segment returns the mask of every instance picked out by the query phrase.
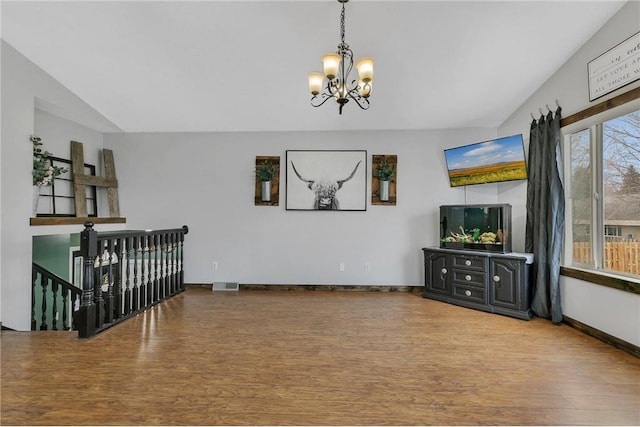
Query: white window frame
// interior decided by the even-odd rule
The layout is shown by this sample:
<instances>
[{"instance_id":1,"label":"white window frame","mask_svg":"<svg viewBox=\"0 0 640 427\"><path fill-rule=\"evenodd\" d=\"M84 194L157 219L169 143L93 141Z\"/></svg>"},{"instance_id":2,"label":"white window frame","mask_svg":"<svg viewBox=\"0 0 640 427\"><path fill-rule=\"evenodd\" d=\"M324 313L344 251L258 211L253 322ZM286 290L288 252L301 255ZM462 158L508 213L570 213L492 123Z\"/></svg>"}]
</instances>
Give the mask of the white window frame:
<instances>
[{"instance_id":1,"label":"white window frame","mask_svg":"<svg viewBox=\"0 0 640 427\"><path fill-rule=\"evenodd\" d=\"M565 207L565 235L563 261L564 266L583 269L599 274L615 277L619 277L636 281L637 276L614 272L603 269L604 229L604 208L601 202L602 196L599 192L602 188L603 175L602 170L603 161L602 156L602 124L608 121L640 109L640 101L635 100L571 124L561 129L563 140ZM590 129L591 168L598 172L592 175L592 219L591 236L592 253L594 265L583 264L573 262L573 227L571 191L571 172L570 135L586 129Z\"/></svg>"}]
</instances>

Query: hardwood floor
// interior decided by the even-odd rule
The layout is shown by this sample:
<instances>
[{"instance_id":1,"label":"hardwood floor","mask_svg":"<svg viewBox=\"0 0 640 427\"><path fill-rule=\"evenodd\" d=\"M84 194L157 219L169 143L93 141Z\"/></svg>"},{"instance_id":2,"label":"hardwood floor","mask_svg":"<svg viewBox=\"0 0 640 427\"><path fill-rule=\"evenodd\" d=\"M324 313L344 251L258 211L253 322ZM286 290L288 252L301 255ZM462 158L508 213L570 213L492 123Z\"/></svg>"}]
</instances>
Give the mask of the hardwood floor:
<instances>
[{"instance_id":1,"label":"hardwood floor","mask_svg":"<svg viewBox=\"0 0 640 427\"><path fill-rule=\"evenodd\" d=\"M413 293L264 291L214 292L204 288L190 288L186 292L88 341L77 340L75 332L1 332L1 425L88 425L471 425L484 424L533 425L640 425L640 360L571 328L536 318L524 321L432 301Z\"/></svg>"}]
</instances>

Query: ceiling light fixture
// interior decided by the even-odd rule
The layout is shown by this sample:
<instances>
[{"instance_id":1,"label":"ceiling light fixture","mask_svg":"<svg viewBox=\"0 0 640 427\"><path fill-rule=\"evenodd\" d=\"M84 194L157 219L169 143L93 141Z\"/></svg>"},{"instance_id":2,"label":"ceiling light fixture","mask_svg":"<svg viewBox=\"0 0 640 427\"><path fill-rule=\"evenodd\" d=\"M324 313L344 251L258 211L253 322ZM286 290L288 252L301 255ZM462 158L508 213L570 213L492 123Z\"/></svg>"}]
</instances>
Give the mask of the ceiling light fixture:
<instances>
[{"instance_id":1,"label":"ceiling light fixture","mask_svg":"<svg viewBox=\"0 0 640 427\"><path fill-rule=\"evenodd\" d=\"M348 79L353 67L353 52L345 41L345 3L350 0L336 0L343 5L340 20L340 28L341 42L336 53L328 53L322 57L324 73L316 72L310 73L308 77L309 83L309 89L312 95L311 102L312 107L319 107L334 97L339 105L339 114L342 114L342 109L349 99L354 100L359 107L364 110L368 109L370 104L368 99L372 89L374 59L370 57L361 58L356 63L356 68L358 72L358 79L354 79L349 83ZM324 83L325 76L328 81Z\"/></svg>"}]
</instances>

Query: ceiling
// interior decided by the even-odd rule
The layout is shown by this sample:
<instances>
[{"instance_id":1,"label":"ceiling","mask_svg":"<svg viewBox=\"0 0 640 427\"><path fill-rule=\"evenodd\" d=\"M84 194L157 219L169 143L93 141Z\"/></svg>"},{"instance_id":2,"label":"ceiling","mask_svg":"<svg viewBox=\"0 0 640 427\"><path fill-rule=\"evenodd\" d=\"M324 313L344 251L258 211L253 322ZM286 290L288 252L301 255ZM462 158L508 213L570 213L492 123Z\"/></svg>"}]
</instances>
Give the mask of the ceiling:
<instances>
[{"instance_id":1,"label":"ceiling","mask_svg":"<svg viewBox=\"0 0 640 427\"><path fill-rule=\"evenodd\" d=\"M2 1L2 38L125 132L258 131L389 129L433 129L499 126L625 3L616 1L398 1L352 0L346 4L346 41L354 51L354 57L372 56L376 59L374 84L370 110L362 111L352 102L346 105L341 116L332 100L320 108L310 107L306 75L311 71L321 71L321 55L338 49L340 5L336 0L255 1L43 1L6 1Z\"/></svg>"}]
</instances>

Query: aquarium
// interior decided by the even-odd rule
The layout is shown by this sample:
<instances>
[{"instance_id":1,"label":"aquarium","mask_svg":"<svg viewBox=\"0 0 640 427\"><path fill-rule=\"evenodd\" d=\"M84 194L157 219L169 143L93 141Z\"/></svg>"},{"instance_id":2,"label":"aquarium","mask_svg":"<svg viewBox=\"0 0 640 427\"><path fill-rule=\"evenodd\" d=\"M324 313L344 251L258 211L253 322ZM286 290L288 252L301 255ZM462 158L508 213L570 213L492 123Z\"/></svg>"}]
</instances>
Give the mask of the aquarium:
<instances>
[{"instance_id":1,"label":"aquarium","mask_svg":"<svg viewBox=\"0 0 640 427\"><path fill-rule=\"evenodd\" d=\"M511 252L511 204L490 204L488 205L446 205L440 206L440 248L497 252L502 253Z\"/></svg>"}]
</instances>

